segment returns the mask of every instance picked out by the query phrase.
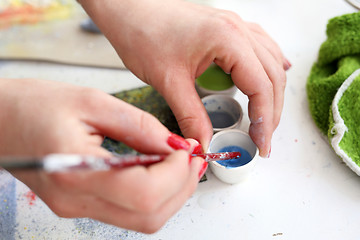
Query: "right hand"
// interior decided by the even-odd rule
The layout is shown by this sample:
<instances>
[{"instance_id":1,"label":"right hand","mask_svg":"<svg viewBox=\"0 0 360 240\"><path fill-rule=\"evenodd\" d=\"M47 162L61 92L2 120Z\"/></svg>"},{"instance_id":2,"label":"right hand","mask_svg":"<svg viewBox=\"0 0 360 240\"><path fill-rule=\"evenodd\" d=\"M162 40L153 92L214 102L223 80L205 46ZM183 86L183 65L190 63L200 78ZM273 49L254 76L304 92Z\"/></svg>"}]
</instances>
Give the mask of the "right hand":
<instances>
[{"instance_id":1,"label":"right hand","mask_svg":"<svg viewBox=\"0 0 360 240\"><path fill-rule=\"evenodd\" d=\"M141 166L128 167L124 169L98 172L85 171L62 173L47 173L40 171L17 171L11 173L31 189L57 214L62 217L88 217L121 227L149 233L158 230L184 203L196 189L199 179L207 165L202 158L193 158L189 163L189 155L198 143L193 140L186 141L172 134L152 115L130 105L98 90L56 82L27 79L16 80L0 79L0 124L2 131L0 135L0 155L41 156L52 153L62 153L92 155L108 158L112 154L101 147L104 135L123 142L141 152L156 154L169 154L165 160L147 167Z\"/></svg>"}]
</instances>

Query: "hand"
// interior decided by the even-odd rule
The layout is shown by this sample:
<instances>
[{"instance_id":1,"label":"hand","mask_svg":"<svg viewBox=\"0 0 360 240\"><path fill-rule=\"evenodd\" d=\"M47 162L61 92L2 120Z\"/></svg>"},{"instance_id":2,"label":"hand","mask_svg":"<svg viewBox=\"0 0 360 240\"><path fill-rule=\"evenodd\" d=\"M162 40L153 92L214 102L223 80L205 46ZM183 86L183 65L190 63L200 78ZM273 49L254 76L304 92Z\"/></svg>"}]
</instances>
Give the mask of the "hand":
<instances>
[{"instance_id":1,"label":"hand","mask_svg":"<svg viewBox=\"0 0 360 240\"><path fill-rule=\"evenodd\" d=\"M11 173L28 186L58 215L64 217L88 217L121 227L146 232L156 231L179 209L196 188L199 178L205 171L207 165L202 158L193 158L189 164L189 154L198 143L193 140L186 141L180 137L173 135L153 116L98 90L74 86L63 83L35 80L4 80L0 81L0 124L2 131L0 138L0 155L16 155L39 156L51 153L75 153L107 157L112 155L100 146L104 135L123 142L141 152L159 154L170 154L164 161L147 167L141 166L130 167L126 169L100 172L83 171L74 173L53 173L17 171ZM174 151L181 148L186 150Z\"/></svg>"},{"instance_id":2,"label":"hand","mask_svg":"<svg viewBox=\"0 0 360 240\"><path fill-rule=\"evenodd\" d=\"M177 0L164 1L148 0L133 1L129 0L111 0L105 1L88 0L80 2L115 48L127 67L142 80L152 85L164 96L174 113L184 136L198 139L206 149L212 135L211 124L204 108L194 88L194 80L204 72L213 61L226 72L231 73L233 80L240 90L249 97L249 115L251 123L249 131L252 138L259 148L261 156L267 156L270 151L272 134L279 122L283 106L284 90L286 81L285 70L290 67L290 63L286 60L277 45L258 25L245 22L237 15L231 12Z\"/></svg>"}]
</instances>

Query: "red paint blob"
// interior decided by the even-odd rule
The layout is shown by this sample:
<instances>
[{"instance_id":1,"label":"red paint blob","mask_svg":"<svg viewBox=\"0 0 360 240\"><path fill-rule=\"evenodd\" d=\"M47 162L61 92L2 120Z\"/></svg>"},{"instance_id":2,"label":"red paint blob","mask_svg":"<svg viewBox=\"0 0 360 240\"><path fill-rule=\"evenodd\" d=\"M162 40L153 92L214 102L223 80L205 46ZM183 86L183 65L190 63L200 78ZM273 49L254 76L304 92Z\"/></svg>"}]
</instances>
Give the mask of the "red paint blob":
<instances>
[{"instance_id":1,"label":"red paint blob","mask_svg":"<svg viewBox=\"0 0 360 240\"><path fill-rule=\"evenodd\" d=\"M34 205L36 199L36 195L33 191L29 190L25 195L25 196L28 200L28 204L31 206Z\"/></svg>"}]
</instances>

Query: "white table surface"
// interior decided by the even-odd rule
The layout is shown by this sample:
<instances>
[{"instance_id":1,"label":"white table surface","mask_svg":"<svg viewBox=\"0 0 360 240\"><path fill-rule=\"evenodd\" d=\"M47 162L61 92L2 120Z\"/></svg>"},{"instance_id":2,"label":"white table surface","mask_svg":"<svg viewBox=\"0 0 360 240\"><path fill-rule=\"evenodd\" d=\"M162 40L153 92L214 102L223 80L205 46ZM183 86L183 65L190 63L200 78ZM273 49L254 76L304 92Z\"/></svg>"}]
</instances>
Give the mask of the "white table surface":
<instances>
[{"instance_id":1,"label":"white table surface","mask_svg":"<svg viewBox=\"0 0 360 240\"><path fill-rule=\"evenodd\" d=\"M56 216L37 198L31 206L25 194L29 189L4 172L0 172L0 239L182 239L253 239L257 240L270 239L360 239L360 178L354 173L338 158L318 131L309 113L305 85L311 67L316 58L320 45L325 39L326 22L332 17L357 11L343 0L201 0L202 3L237 12L243 19L259 23L280 45L284 53L294 66L287 72L288 82L285 95L285 103L281 122L273 137L271 158L267 159L260 159L248 180L236 185L228 185L221 182L208 170L206 182L200 183L197 190L180 211L156 234L146 235L110 226L86 219L61 219ZM8 61L0 61L0 76L8 78L28 77L61 81L97 88L110 93L141 86L144 84L126 70L102 69L36 62ZM236 96L246 112L246 98L239 92ZM5 216L1 212L10 209L13 216ZM249 120L245 119L242 129L247 130Z\"/></svg>"}]
</instances>

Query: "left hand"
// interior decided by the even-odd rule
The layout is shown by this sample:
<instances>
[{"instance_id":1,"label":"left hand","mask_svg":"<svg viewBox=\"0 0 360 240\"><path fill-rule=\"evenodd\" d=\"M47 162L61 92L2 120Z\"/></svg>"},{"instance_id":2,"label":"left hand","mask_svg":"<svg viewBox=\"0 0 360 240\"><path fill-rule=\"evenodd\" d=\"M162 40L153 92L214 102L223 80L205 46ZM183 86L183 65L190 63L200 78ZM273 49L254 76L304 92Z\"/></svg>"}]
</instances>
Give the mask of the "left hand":
<instances>
[{"instance_id":1,"label":"left hand","mask_svg":"<svg viewBox=\"0 0 360 240\"><path fill-rule=\"evenodd\" d=\"M288 68L289 64L274 41L257 25L243 21L239 16L232 12L194 4L189 2L176 0L161 1L155 0L109 0L105 1L89 0L82 0L82 5L112 44L127 67L142 80L153 86L164 96L174 113L184 136L197 139L206 149L212 135L212 126L201 101L194 87L194 80L204 72L213 61L226 72L231 72L233 81L241 91L249 97L250 135L259 148L261 156L267 156L270 151L272 134L279 122L283 105L284 91L286 79L284 69Z\"/></svg>"}]
</instances>

